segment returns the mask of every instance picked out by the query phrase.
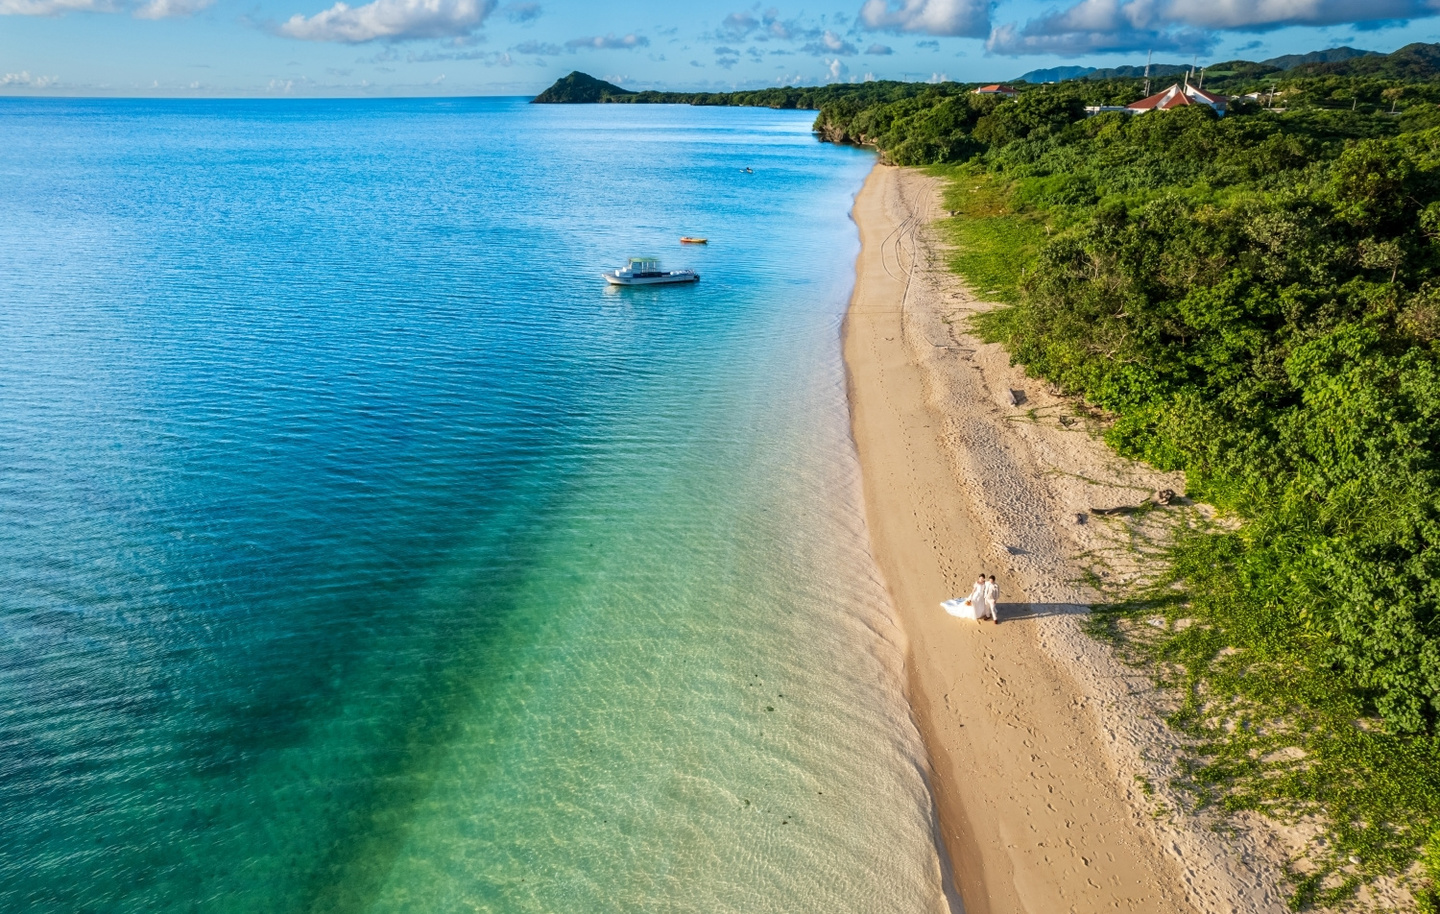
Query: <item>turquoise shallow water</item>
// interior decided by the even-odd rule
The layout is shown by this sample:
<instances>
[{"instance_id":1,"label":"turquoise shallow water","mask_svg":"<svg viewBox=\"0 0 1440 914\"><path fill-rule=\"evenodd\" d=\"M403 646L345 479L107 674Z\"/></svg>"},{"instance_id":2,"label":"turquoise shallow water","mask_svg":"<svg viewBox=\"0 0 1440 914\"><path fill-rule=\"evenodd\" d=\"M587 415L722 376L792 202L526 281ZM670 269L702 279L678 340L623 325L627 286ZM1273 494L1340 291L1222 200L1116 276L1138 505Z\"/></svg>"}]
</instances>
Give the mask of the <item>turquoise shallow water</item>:
<instances>
[{"instance_id":1,"label":"turquoise shallow water","mask_svg":"<svg viewBox=\"0 0 1440 914\"><path fill-rule=\"evenodd\" d=\"M49 912L924 911L944 908L918 740L900 695L895 635L866 545L838 340L858 240L846 214L871 160L862 153L815 143L805 112L628 106L552 107L495 99L386 102L0 102L0 711L0 909ZM702 272L693 287L610 290L597 273L641 252ZM680 248L684 233L710 236L707 248Z\"/></svg>"}]
</instances>

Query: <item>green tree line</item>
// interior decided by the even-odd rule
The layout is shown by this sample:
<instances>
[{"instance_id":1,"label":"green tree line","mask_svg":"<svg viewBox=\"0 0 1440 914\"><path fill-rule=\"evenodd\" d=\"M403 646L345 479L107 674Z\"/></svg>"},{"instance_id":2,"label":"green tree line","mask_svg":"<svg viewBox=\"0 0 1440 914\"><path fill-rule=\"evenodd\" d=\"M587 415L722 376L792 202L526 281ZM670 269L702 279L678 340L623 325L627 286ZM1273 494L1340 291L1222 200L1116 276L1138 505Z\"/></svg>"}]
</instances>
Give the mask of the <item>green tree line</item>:
<instances>
[{"instance_id":1,"label":"green tree line","mask_svg":"<svg viewBox=\"0 0 1440 914\"><path fill-rule=\"evenodd\" d=\"M981 334L1005 344L1017 362L1106 414L1106 439L1122 454L1186 474L1189 494L1244 522L1237 527L1183 535L1170 552L1168 587L1097 612L1096 630L1123 631L1126 618L1157 613L1187 622L1147 641L1147 658L1184 696L1173 722L1196 738L1201 757L1191 770L1191 785L1210 801L1286 815L1320 812L1332 824L1331 845L1296 871L1296 906L1339 902L1376 875L1402 873L1428 845L1432 866L1440 865L1440 257L1440 115L1434 83L1318 73L1274 83L1276 102L1236 99L1224 118L1202 105L1154 113L1086 115L1085 107L1137 98L1133 81L1075 82L1031 89L1012 100L961 93L921 93L862 106L844 97L822 105L815 128L824 138L873 146L891 163L951 166L951 206L960 211L961 273L991 244L1000 271L984 274L985 288L1001 285L1012 304L979 320Z\"/></svg>"}]
</instances>

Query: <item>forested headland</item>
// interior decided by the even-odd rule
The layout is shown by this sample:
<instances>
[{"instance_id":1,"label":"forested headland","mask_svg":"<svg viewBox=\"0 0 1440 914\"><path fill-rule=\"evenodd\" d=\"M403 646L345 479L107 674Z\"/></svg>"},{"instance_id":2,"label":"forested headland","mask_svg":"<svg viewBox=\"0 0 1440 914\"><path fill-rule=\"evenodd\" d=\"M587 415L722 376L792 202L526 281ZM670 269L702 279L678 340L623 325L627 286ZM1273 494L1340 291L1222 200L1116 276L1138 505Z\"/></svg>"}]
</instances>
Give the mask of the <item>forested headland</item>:
<instances>
[{"instance_id":1,"label":"forested headland","mask_svg":"<svg viewBox=\"0 0 1440 914\"><path fill-rule=\"evenodd\" d=\"M1106 440L1122 454L1187 474L1188 497L1213 504L1229 522L1180 532L1156 558L1164 572L1144 589L1117 592L1091 615L1091 628L1152 672L1176 697L1171 723L1190 740L1184 780L1197 804L1325 823L1292 872L1295 908L1363 903L1363 885L1377 878L1411 879L1421 911L1440 911L1440 476L1440 45L1413 45L1393 53L1271 67L1239 61L1208 67L1203 89L1228 99L1225 117L1203 104L1140 114L1085 111L1139 100L1140 79L1098 78L1019 88L1018 98L974 94L972 85L880 82L727 94L635 93L611 99L816 109L815 131L824 140L873 146L885 162L930 167L947 177L956 270L979 290L997 290L1008 306L983 315L976 328L1037 377L1048 379L1101 418Z\"/></svg>"}]
</instances>

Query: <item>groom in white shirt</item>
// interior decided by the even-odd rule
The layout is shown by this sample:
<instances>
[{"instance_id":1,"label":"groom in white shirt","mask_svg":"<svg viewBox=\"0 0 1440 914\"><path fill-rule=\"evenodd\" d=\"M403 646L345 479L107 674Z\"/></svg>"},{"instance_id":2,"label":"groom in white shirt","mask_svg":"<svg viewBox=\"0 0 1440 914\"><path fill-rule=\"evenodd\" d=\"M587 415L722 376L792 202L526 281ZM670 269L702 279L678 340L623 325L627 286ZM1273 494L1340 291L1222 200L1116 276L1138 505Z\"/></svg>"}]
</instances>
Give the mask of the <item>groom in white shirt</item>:
<instances>
[{"instance_id":1,"label":"groom in white shirt","mask_svg":"<svg viewBox=\"0 0 1440 914\"><path fill-rule=\"evenodd\" d=\"M997 603L1000 591L995 578L992 574L985 585L984 592L984 600L986 611L992 622L998 623Z\"/></svg>"}]
</instances>

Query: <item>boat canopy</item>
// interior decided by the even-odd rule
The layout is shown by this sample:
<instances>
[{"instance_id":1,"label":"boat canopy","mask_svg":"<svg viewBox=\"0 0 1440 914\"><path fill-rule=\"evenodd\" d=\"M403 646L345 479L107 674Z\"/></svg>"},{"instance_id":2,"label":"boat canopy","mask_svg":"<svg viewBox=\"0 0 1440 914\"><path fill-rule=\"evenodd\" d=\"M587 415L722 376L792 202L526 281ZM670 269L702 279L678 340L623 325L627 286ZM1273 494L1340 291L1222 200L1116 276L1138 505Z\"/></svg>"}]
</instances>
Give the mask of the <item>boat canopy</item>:
<instances>
[{"instance_id":1,"label":"boat canopy","mask_svg":"<svg viewBox=\"0 0 1440 914\"><path fill-rule=\"evenodd\" d=\"M634 272L660 272L660 262L658 258L648 257L632 257L628 259L627 267Z\"/></svg>"}]
</instances>

